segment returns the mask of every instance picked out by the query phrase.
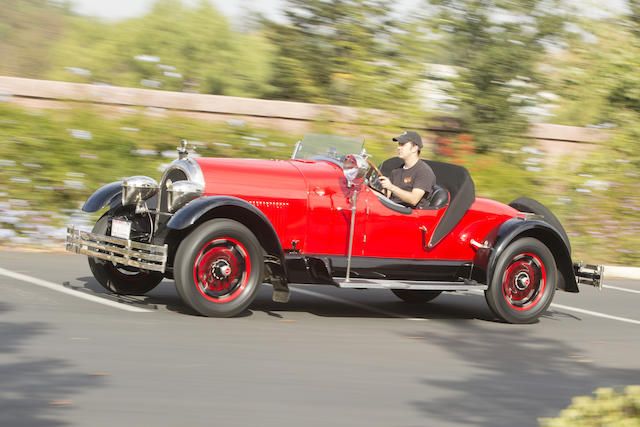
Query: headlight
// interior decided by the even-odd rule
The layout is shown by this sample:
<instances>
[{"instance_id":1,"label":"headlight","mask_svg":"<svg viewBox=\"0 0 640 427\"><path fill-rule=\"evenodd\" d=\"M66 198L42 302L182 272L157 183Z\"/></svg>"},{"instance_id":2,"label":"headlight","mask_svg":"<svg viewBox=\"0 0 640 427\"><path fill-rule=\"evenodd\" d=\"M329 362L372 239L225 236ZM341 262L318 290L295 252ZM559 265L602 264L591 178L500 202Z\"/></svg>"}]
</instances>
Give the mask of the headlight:
<instances>
[{"instance_id":1,"label":"headlight","mask_svg":"<svg viewBox=\"0 0 640 427\"><path fill-rule=\"evenodd\" d=\"M159 186L157 182L152 178L144 176L134 176L124 179L122 186L122 202L123 206L132 205L136 205L142 201L150 198L158 192Z\"/></svg>"},{"instance_id":2,"label":"headlight","mask_svg":"<svg viewBox=\"0 0 640 427\"><path fill-rule=\"evenodd\" d=\"M192 200L203 195L203 187L199 184L189 181L177 181L172 183L167 183L167 204L169 212L173 213Z\"/></svg>"},{"instance_id":3,"label":"headlight","mask_svg":"<svg viewBox=\"0 0 640 427\"><path fill-rule=\"evenodd\" d=\"M368 169L368 166L366 161L362 156L353 154L346 157L343 162L343 169L345 177L350 185L356 180L364 177Z\"/></svg>"}]
</instances>

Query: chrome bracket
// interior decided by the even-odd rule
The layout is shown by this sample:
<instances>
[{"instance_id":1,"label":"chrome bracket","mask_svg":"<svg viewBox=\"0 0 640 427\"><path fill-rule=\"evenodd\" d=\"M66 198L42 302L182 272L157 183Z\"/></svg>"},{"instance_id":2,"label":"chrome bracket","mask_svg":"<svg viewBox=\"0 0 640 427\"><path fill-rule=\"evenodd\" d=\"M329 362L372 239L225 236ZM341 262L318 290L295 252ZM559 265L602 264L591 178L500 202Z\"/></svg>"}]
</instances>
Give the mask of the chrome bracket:
<instances>
[{"instance_id":1,"label":"chrome bracket","mask_svg":"<svg viewBox=\"0 0 640 427\"><path fill-rule=\"evenodd\" d=\"M469 243L472 246L477 250L482 249L490 249L490 246L486 243L480 243L473 239L471 239Z\"/></svg>"}]
</instances>

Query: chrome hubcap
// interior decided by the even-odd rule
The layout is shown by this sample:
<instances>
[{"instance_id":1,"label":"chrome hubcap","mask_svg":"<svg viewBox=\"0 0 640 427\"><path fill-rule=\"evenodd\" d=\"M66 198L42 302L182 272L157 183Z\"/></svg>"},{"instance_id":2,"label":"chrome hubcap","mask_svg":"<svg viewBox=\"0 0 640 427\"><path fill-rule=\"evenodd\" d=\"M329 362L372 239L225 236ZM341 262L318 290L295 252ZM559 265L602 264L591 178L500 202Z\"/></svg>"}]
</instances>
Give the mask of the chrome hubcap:
<instances>
[{"instance_id":1,"label":"chrome hubcap","mask_svg":"<svg viewBox=\"0 0 640 427\"><path fill-rule=\"evenodd\" d=\"M523 272L522 272L517 275L515 282L515 284L518 290L525 290L530 284L530 279L528 274Z\"/></svg>"},{"instance_id":2,"label":"chrome hubcap","mask_svg":"<svg viewBox=\"0 0 640 427\"><path fill-rule=\"evenodd\" d=\"M216 261L211 268L211 274L218 280L223 280L227 278L231 273L231 268L229 264L226 260L221 259Z\"/></svg>"}]
</instances>

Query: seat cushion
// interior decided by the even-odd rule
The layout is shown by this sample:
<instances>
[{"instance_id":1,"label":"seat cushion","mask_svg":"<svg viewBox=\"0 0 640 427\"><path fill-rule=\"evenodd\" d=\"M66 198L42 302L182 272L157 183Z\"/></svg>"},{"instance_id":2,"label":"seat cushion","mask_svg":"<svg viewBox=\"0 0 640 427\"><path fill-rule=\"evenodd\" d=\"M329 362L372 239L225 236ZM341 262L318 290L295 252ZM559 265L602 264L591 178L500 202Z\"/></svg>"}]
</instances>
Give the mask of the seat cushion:
<instances>
[{"instance_id":1,"label":"seat cushion","mask_svg":"<svg viewBox=\"0 0 640 427\"><path fill-rule=\"evenodd\" d=\"M436 184L433 188L431 196L429 198L429 205L428 209L439 209L445 207L449 202L449 192L443 187Z\"/></svg>"}]
</instances>

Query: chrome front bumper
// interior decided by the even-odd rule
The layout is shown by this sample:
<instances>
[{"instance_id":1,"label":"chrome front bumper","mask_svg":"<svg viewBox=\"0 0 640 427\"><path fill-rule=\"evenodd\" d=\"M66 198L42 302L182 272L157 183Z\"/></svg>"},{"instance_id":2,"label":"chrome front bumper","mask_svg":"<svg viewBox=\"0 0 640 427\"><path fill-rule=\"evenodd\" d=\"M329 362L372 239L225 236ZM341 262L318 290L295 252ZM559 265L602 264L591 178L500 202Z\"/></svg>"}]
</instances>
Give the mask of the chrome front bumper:
<instances>
[{"instance_id":1,"label":"chrome front bumper","mask_svg":"<svg viewBox=\"0 0 640 427\"><path fill-rule=\"evenodd\" d=\"M134 267L146 270L165 272L168 248L168 245L161 246L142 243L120 238L86 232L78 230L73 227L67 227L66 250L72 252L117 263L122 265Z\"/></svg>"}]
</instances>

